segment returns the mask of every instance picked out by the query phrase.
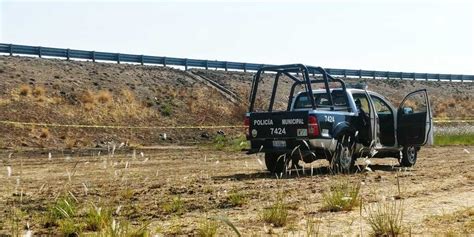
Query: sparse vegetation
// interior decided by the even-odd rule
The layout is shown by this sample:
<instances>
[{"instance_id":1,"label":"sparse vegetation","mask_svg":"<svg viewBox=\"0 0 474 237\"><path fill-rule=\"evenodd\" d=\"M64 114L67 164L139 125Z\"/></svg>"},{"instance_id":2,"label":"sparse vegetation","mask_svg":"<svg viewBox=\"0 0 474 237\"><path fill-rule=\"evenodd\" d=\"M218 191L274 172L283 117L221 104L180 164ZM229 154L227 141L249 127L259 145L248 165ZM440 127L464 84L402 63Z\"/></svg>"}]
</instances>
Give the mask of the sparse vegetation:
<instances>
[{"instance_id":1,"label":"sparse vegetation","mask_svg":"<svg viewBox=\"0 0 474 237\"><path fill-rule=\"evenodd\" d=\"M206 218L200 222L198 228L198 236L203 237L212 237L217 236L217 235L219 224L216 220Z\"/></svg>"},{"instance_id":2,"label":"sparse vegetation","mask_svg":"<svg viewBox=\"0 0 474 237\"><path fill-rule=\"evenodd\" d=\"M470 234L474 232L474 207L466 207L452 213L449 213L437 215L432 215L426 218L423 223L431 227L438 228L443 228L443 234L446 236L458 236L461 234Z\"/></svg>"},{"instance_id":3,"label":"sparse vegetation","mask_svg":"<svg viewBox=\"0 0 474 237\"><path fill-rule=\"evenodd\" d=\"M176 196L178 197L173 197L171 201L163 205L163 209L166 213L171 214L178 214L178 215L183 213L185 208L184 203L180 196Z\"/></svg>"},{"instance_id":4,"label":"sparse vegetation","mask_svg":"<svg viewBox=\"0 0 474 237\"><path fill-rule=\"evenodd\" d=\"M58 223L58 228L60 232L63 236L71 237L74 236L78 236L80 235L82 231L82 227L81 223L77 223L74 219L68 218L64 219L62 219L58 220L57 225Z\"/></svg>"},{"instance_id":5,"label":"sparse vegetation","mask_svg":"<svg viewBox=\"0 0 474 237\"><path fill-rule=\"evenodd\" d=\"M276 227L280 227L286 225L288 221L288 208L286 204L284 202L283 198L280 194L279 196L275 202L271 205L263 209L261 215L261 219L265 222L271 224Z\"/></svg>"},{"instance_id":6,"label":"sparse vegetation","mask_svg":"<svg viewBox=\"0 0 474 237\"><path fill-rule=\"evenodd\" d=\"M231 191L228 196L227 199L229 203L232 207L240 206L244 205L247 201L247 199L245 195L237 191Z\"/></svg>"},{"instance_id":7,"label":"sparse vegetation","mask_svg":"<svg viewBox=\"0 0 474 237\"><path fill-rule=\"evenodd\" d=\"M76 214L77 209L76 208L76 202L70 195L66 195L66 196L58 198L56 202L51 206L49 207L49 211L51 215L55 220L60 219L64 219L73 218Z\"/></svg>"},{"instance_id":8,"label":"sparse vegetation","mask_svg":"<svg viewBox=\"0 0 474 237\"><path fill-rule=\"evenodd\" d=\"M371 205L367 205L365 208L367 215L367 220L372 230L372 234L376 236L397 236L401 234L403 230L403 218L404 212L403 205L403 201L383 201Z\"/></svg>"},{"instance_id":9,"label":"sparse vegetation","mask_svg":"<svg viewBox=\"0 0 474 237\"><path fill-rule=\"evenodd\" d=\"M86 216L86 225L87 223L86 229L92 231L100 231L104 229L105 229L112 224L113 217L112 216L112 210L111 210L107 208L103 209L92 204L91 205L88 210Z\"/></svg>"},{"instance_id":10,"label":"sparse vegetation","mask_svg":"<svg viewBox=\"0 0 474 237\"><path fill-rule=\"evenodd\" d=\"M7 228L9 232L10 232L12 236L21 236L23 228L22 223L23 217L24 219L25 214L21 209L15 206L13 206L9 208L5 210L5 211L7 215L7 221L6 223L9 228Z\"/></svg>"},{"instance_id":11,"label":"sparse vegetation","mask_svg":"<svg viewBox=\"0 0 474 237\"><path fill-rule=\"evenodd\" d=\"M322 210L325 211L337 212L338 211L350 211L360 203L360 198L359 194L361 185L358 183L352 183L348 180L341 179L343 180L336 180L331 183L328 188L323 194L323 206Z\"/></svg>"},{"instance_id":12,"label":"sparse vegetation","mask_svg":"<svg viewBox=\"0 0 474 237\"><path fill-rule=\"evenodd\" d=\"M306 220L306 236L311 237L316 237L320 236L320 230L321 220L319 219L314 218L310 218Z\"/></svg>"},{"instance_id":13,"label":"sparse vegetation","mask_svg":"<svg viewBox=\"0 0 474 237\"><path fill-rule=\"evenodd\" d=\"M425 168L414 171L378 171L374 165L374 172L345 176L330 176L318 173L314 176L293 173L286 178L274 178L260 172L261 166L258 162L243 155L212 150L148 151L142 156L141 151L117 150L113 158L106 153L83 156L77 155L66 159L59 153L53 153L51 162L47 161L48 153L43 153L23 161L23 174L30 187L36 187L36 199L31 203L29 195L24 195L23 205L19 202L21 186L15 192L17 176L21 174L21 154L15 153L10 160L7 153L2 159L11 169L0 166L0 178L15 195L7 195L18 200L7 213L0 212L0 234L17 233L22 236L30 224L33 235L106 236L152 236L156 234L175 235L230 236L242 232L242 236L271 234L280 235L306 236L359 234L359 225L363 226L361 235L375 234L370 224L369 218L379 233L397 233L398 212L383 208L382 203L365 204L361 209L360 219L358 213L322 213L317 209L324 205L322 193L341 183L346 183L353 187L360 182L359 177L365 179L363 187L371 190L361 190L364 200L371 202L379 200L379 195L393 198L386 191L397 192L397 183L406 184L416 174L421 185L415 187L423 192L433 190L442 192L430 169L440 165L432 155L457 154L450 161L442 163L444 169L437 171L449 183L461 180L470 180L469 166L464 165L472 148L449 148L437 147L426 151ZM413 218L413 212L420 212L429 217L425 220L415 221L415 225L423 224L424 230L412 229L414 235L436 233L459 235L472 232L472 211L464 210L453 213L450 208L463 200L447 199L450 195L460 199L470 194L455 188L433 196L438 197L434 203L428 202L412 205L409 212L403 211L403 219ZM410 189L394 197L414 203L430 199ZM402 224L400 235L410 233L410 227ZM9 216L15 211L28 210L28 215L17 212L15 219ZM203 162L203 153L212 161L221 160L226 162ZM437 213L446 207L446 214L429 216L430 213ZM68 188L75 196L64 190L64 182L68 182ZM283 193L274 198L270 198L272 192ZM213 215L229 215L231 220ZM463 174L451 174L455 168ZM389 163L385 162L383 166L390 170ZM75 172L75 176L69 181L68 176ZM438 207L432 210L428 209L429 205ZM344 188L334 188L331 190L344 190ZM176 162L180 162L180 167L176 167ZM228 208L234 205L240 208Z\"/></svg>"},{"instance_id":14,"label":"sparse vegetation","mask_svg":"<svg viewBox=\"0 0 474 237\"><path fill-rule=\"evenodd\" d=\"M214 144L214 148L218 150L233 151L240 151L243 149L249 148L249 144L245 137L241 135L236 137L230 138L224 135L220 134L218 134L218 135L214 137L213 144Z\"/></svg>"}]
</instances>

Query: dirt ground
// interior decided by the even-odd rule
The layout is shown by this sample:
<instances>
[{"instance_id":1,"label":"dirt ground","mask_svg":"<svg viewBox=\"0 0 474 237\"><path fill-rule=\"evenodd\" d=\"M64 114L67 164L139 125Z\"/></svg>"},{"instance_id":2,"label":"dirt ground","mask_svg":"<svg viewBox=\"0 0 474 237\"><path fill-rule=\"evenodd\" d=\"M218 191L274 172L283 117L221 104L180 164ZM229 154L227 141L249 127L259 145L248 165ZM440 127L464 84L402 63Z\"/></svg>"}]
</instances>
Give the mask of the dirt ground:
<instances>
[{"instance_id":1,"label":"dirt ground","mask_svg":"<svg viewBox=\"0 0 474 237\"><path fill-rule=\"evenodd\" d=\"M473 234L474 219L472 209L474 202L474 146L425 147L420 151L417 164L414 168L407 169L398 167L396 159L370 159L370 171L347 175L332 175L328 173L327 162L323 160L304 165L305 169L280 178L272 176L265 170L263 157L259 155L246 155L241 152L217 151L209 148L181 147L147 149L132 151L128 150L102 151L95 150L70 152L52 152L50 159L48 152L4 152L0 153L0 222L0 234L9 234L9 214L13 206L22 210L21 230L28 225L33 234L59 233L56 226L46 227L42 224L42 217L57 197L69 191L76 197L79 206L84 207L91 203L100 206L107 206L115 210L114 219L127 220L136 225L150 221L149 229L154 233L159 232L166 235L195 235L200 223L207 217L223 216L229 219L244 236L260 236L274 233L286 236L305 236L311 219L319 227L317 233L325 235L368 235L372 232L366 220L370 206L388 200L401 198L403 209L403 220L404 234L426 235L455 233L462 234ZM322 212L322 195L334 180L347 179L354 183L362 182L361 190L362 208L358 207L351 211L335 212ZM285 205L289 206L289 219L283 227L274 227L261 219L262 210L272 204L282 194ZM181 211L176 213L166 213L164 206L179 197L184 202ZM232 193L240 193L245 201L242 206L230 206L228 197ZM227 225L220 224L218 230L219 236L227 236L233 233ZM460 217L444 218L463 210L472 210ZM367 162L357 161L361 166Z\"/></svg>"}]
</instances>

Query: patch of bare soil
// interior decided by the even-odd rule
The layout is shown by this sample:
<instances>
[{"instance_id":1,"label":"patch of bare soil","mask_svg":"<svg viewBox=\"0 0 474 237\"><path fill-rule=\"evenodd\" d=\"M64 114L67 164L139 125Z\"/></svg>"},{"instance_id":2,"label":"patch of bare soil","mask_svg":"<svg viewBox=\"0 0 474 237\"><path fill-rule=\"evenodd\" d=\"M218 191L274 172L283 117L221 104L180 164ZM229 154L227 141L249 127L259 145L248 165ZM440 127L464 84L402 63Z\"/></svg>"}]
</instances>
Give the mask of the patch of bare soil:
<instances>
[{"instance_id":1,"label":"patch of bare soil","mask_svg":"<svg viewBox=\"0 0 474 237\"><path fill-rule=\"evenodd\" d=\"M78 213L74 220L78 223L85 222L85 210L92 203L103 208L109 207L114 211L113 218L117 220L128 220L135 226L150 222L148 228L154 233L196 235L202 228L201 223L208 217L222 216L228 218L244 236L282 233L297 236L307 236L309 226L314 227L311 233L338 235L367 235L373 232L367 222L370 206L385 202L400 201L403 208L402 233L419 235L450 234L474 234L472 208L474 204L474 155L474 146L422 147L415 167L407 169L398 167L396 159L371 159L370 172L365 171L349 175L329 175L326 161L321 160L310 164L304 164L304 170L293 170L291 174L278 178L266 172L263 156L196 148L170 149L122 150L108 151L78 150L74 152L52 153L50 159L48 153L14 151L1 154L0 179L0 234L10 234L13 208L21 210L19 229L24 233L27 222L33 234L60 234L62 229L57 226L44 224L44 219L55 200L70 192L77 200ZM354 184L362 183L360 193L363 207L355 207L352 211L326 212L321 210L323 206L322 196L336 179L345 179ZM262 220L262 210L275 203L279 196L288 208L288 219L282 227L276 227ZM224 236L233 235L228 225L218 222L218 234ZM368 163L360 160L358 164L362 167Z\"/></svg>"}]
</instances>

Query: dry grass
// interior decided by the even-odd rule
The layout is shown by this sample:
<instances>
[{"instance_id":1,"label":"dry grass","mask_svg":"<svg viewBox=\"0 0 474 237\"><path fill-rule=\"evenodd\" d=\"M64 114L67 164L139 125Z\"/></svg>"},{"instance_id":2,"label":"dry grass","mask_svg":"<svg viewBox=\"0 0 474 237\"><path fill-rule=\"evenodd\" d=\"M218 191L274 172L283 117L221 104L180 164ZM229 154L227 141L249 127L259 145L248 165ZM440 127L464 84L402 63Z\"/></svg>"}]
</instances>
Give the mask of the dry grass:
<instances>
[{"instance_id":1,"label":"dry grass","mask_svg":"<svg viewBox=\"0 0 474 237\"><path fill-rule=\"evenodd\" d=\"M445 231L444 235L451 235L456 236L462 234L469 234L474 232L474 207L467 207L459 210L453 213L437 215L430 216L424 219L424 223L428 226L432 228L439 229L441 226Z\"/></svg>"}]
</instances>

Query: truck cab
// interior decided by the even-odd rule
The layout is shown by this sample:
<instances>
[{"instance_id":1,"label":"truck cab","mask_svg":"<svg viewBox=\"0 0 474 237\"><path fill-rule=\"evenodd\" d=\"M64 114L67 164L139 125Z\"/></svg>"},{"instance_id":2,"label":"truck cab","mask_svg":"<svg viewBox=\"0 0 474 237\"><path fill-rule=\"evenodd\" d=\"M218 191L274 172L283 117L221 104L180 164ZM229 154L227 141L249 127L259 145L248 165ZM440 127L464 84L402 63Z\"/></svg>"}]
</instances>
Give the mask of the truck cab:
<instances>
[{"instance_id":1,"label":"truck cab","mask_svg":"<svg viewBox=\"0 0 474 237\"><path fill-rule=\"evenodd\" d=\"M358 157L370 155L374 157L389 157L398 158L401 166L411 166L416 163L417 153L421 146L432 142L432 118L428 95L425 89L415 91L407 95L399 107L395 107L383 96L375 92L369 91L365 88L350 88L340 79L334 78L325 72L324 68L307 66L300 64L265 67L259 70L254 78L251 91L249 111L246 115L245 123L247 127L247 138L250 142L251 147L248 153L265 153L265 160L268 171L275 173L280 173L295 165L301 160L308 163L318 159L327 159L330 163L331 170L335 172L351 172ZM255 99L262 72L274 72L273 88L267 111L254 111ZM286 109L277 111L273 110L279 79L283 76L289 77L294 83L291 88ZM295 93L295 87L303 84L303 90ZM321 75L322 79L308 76L312 73ZM321 89L311 89L316 84L323 84Z\"/></svg>"}]
</instances>

